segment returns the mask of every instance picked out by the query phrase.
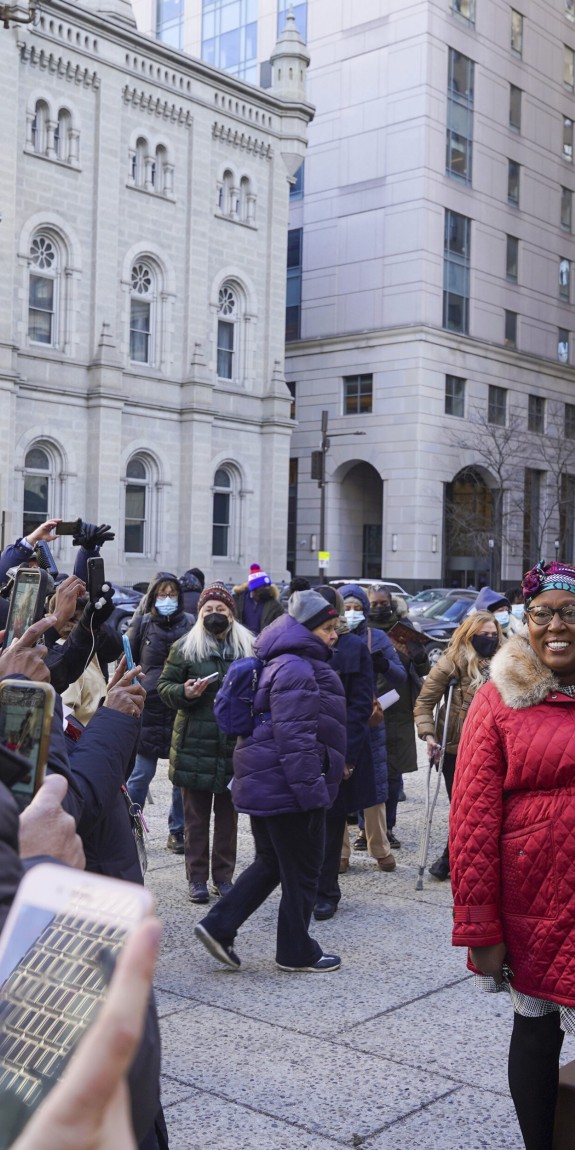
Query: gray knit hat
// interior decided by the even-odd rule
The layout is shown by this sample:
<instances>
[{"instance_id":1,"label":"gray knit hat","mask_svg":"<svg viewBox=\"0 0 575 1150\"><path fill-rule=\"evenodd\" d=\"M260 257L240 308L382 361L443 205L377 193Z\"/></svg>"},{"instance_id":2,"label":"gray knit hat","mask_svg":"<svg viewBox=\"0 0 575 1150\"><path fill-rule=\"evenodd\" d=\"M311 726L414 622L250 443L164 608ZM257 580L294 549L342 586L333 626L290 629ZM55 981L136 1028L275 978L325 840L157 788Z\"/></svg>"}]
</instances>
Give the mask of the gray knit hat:
<instances>
[{"instance_id":1,"label":"gray knit hat","mask_svg":"<svg viewBox=\"0 0 575 1150\"><path fill-rule=\"evenodd\" d=\"M314 590L295 591L289 598L288 607L288 613L304 626L311 631L329 619L338 620L338 610Z\"/></svg>"}]
</instances>

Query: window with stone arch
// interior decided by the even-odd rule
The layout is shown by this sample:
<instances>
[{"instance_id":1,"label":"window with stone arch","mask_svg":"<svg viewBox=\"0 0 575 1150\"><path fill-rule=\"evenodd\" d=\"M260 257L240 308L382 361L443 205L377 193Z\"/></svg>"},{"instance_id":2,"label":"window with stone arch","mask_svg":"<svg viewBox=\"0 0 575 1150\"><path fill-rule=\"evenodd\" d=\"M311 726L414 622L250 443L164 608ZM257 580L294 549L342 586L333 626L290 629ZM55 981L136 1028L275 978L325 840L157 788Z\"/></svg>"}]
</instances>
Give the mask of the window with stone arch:
<instances>
[{"instance_id":1,"label":"window with stone arch","mask_svg":"<svg viewBox=\"0 0 575 1150\"><path fill-rule=\"evenodd\" d=\"M240 181L239 210L239 216L242 222L250 224L255 224L255 218L256 198L252 186L251 180L247 176L243 176Z\"/></svg>"},{"instance_id":2,"label":"window with stone arch","mask_svg":"<svg viewBox=\"0 0 575 1150\"><path fill-rule=\"evenodd\" d=\"M237 499L239 488L239 477L236 469L232 464L224 463L215 471L213 489L212 540L212 554L214 558L228 558L232 556L235 550L234 541L237 529Z\"/></svg>"},{"instance_id":3,"label":"window with stone arch","mask_svg":"<svg viewBox=\"0 0 575 1150\"><path fill-rule=\"evenodd\" d=\"M126 554L145 555L151 552L151 546L154 512L153 508L155 469L153 462L145 452L138 452L129 459L126 467L124 521L124 550Z\"/></svg>"},{"instance_id":4,"label":"window with stone arch","mask_svg":"<svg viewBox=\"0 0 575 1150\"><path fill-rule=\"evenodd\" d=\"M68 109L61 108L58 113L58 117L54 133L54 148L56 158L65 163L69 163L74 158L72 154L72 116Z\"/></svg>"},{"instance_id":5,"label":"window with stone arch","mask_svg":"<svg viewBox=\"0 0 575 1150\"><path fill-rule=\"evenodd\" d=\"M154 366L158 352L156 333L157 322L158 272L152 262L140 257L133 263L130 278L130 322L129 345L130 359L132 363Z\"/></svg>"},{"instance_id":6,"label":"window with stone arch","mask_svg":"<svg viewBox=\"0 0 575 1150\"><path fill-rule=\"evenodd\" d=\"M50 116L48 104L45 100L39 99L35 103L34 113L31 124L31 144L33 149L37 154L45 156L48 150L48 125Z\"/></svg>"},{"instance_id":7,"label":"window with stone arch","mask_svg":"<svg viewBox=\"0 0 575 1150\"><path fill-rule=\"evenodd\" d=\"M58 453L51 444L40 441L29 446L24 459L23 478L23 517L22 536L28 535L49 518L57 515L60 498L59 486L61 482L62 461Z\"/></svg>"},{"instance_id":8,"label":"window with stone arch","mask_svg":"<svg viewBox=\"0 0 575 1150\"><path fill-rule=\"evenodd\" d=\"M130 159L130 174L132 183L137 187L144 188L146 180L146 163L148 156L148 145L147 140L143 137L139 137L136 142L135 149L131 152Z\"/></svg>"},{"instance_id":9,"label":"window with stone arch","mask_svg":"<svg viewBox=\"0 0 575 1150\"><path fill-rule=\"evenodd\" d=\"M59 333L62 326L60 312L62 300L61 296L63 255L61 245L51 231L39 230L33 236L30 247L29 260L28 317L28 338L30 342L48 347L57 347L59 343Z\"/></svg>"},{"instance_id":10,"label":"window with stone arch","mask_svg":"<svg viewBox=\"0 0 575 1150\"><path fill-rule=\"evenodd\" d=\"M240 341L241 335L242 301L238 286L227 280L219 289L218 302L217 343L217 375L219 379L239 381L241 373L240 360Z\"/></svg>"}]
</instances>

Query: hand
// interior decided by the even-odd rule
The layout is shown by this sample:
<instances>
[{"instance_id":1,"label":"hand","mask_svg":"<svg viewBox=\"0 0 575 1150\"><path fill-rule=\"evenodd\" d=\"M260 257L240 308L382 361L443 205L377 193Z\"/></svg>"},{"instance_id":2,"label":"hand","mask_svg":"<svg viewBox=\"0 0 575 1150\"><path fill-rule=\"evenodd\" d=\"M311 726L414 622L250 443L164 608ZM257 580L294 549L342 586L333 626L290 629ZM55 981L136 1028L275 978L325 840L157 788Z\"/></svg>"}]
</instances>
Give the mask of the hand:
<instances>
[{"instance_id":1,"label":"hand","mask_svg":"<svg viewBox=\"0 0 575 1150\"><path fill-rule=\"evenodd\" d=\"M342 777L343 781L347 781L352 775L354 771L355 767L351 764L345 763Z\"/></svg>"},{"instance_id":2,"label":"hand","mask_svg":"<svg viewBox=\"0 0 575 1150\"><path fill-rule=\"evenodd\" d=\"M86 592L86 584L75 575L70 575L58 585L55 592L55 599L54 614L56 618L55 626L58 631L75 616L77 608L77 599Z\"/></svg>"},{"instance_id":3,"label":"hand","mask_svg":"<svg viewBox=\"0 0 575 1150\"><path fill-rule=\"evenodd\" d=\"M73 545L78 546L82 546L89 550L102 545L105 541L115 539L115 534L107 524L96 525L85 521L81 521L79 531L72 539Z\"/></svg>"},{"instance_id":4,"label":"hand","mask_svg":"<svg viewBox=\"0 0 575 1150\"><path fill-rule=\"evenodd\" d=\"M55 518L49 520L38 526L35 530L25 537L26 541L33 547L38 540L43 540L47 542L56 540L59 537L54 533L54 529L57 523L61 522L61 519Z\"/></svg>"},{"instance_id":5,"label":"hand","mask_svg":"<svg viewBox=\"0 0 575 1150\"><path fill-rule=\"evenodd\" d=\"M428 735L426 736L427 752L430 763L434 758L441 750L440 744L438 744L434 736Z\"/></svg>"},{"instance_id":6,"label":"hand","mask_svg":"<svg viewBox=\"0 0 575 1150\"><path fill-rule=\"evenodd\" d=\"M126 1077L142 1037L162 928L156 918L150 918L141 923L133 932L118 960L108 993L98 1017L79 1045L62 1077L29 1121L20 1137L12 1145L12 1150L119 1150L137 1150L131 1117L131 1106Z\"/></svg>"},{"instance_id":7,"label":"hand","mask_svg":"<svg viewBox=\"0 0 575 1150\"><path fill-rule=\"evenodd\" d=\"M84 869L86 861L81 840L76 831L76 825L72 815L64 811L61 804L68 790L68 781L64 776L57 774L49 774L45 779L29 806L20 814L19 825L19 851L21 859L47 855L77 869Z\"/></svg>"},{"instance_id":8,"label":"hand","mask_svg":"<svg viewBox=\"0 0 575 1150\"><path fill-rule=\"evenodd\" d=\"M125 657L122 657L118 668L109 684L105 706L136 718L140 717L144 707L146 696L146 691L139 681L132 681L143 672L140 665L131 670L125 671Z\"/></svg>"},{"instance_id":9,"label":"hand","mask_svg":"<svg viewBox=\"0 0 575 1150\"><path fill-rule=\"evenodd\" d=\"M49 615L31 625L20 638L13 641L9 648L0 655L0 679L17 675L21 675L33 681L49 681L50 677L49 672L44 663L47 652L47 648L43 645L34 645L46 631L55 625L56 620L55 616ZM6 631L0 631L0 643L3 639Z\"/></svg>"},{"instance_id":10,"label":"hand","mask_svg":"<svg viewBox=\"0 0 575 1150\"><path fill-rule=\"evenodd\" d=\"M184 692L186 700L193 700L200 697L203 693L208 685L206 682L203 682L199 679L189 679L184 684Z\"/></svg>"},{"instance_id":11,"label":"hand","mask_svg":"<svg viewBox=\"0 0 575 1150\"><path fill-rule=\"evenodd\" d=\"M489 975L493 977L497 983L502 983L502 966L506 956L507 949L504 942L492 945L474 948L470 948L470 955L472 963L485 975Z\"/></svg>"},{"instance_id":12,"label":"hand","mask_svg":"<svg viewBox=\"0 0 575 1150\"><path fill-rule=\"evenodd\" d=\"M82 613L81 622L88 630L95 630L111 616L114 610L114 604L113 600L114 588L107 582L102 585L101 593L97 602L102 604L97 606L91 602L87 603ZM101 602L102 598L104 601L103 605Z\"/></svg>"}]
</instances>

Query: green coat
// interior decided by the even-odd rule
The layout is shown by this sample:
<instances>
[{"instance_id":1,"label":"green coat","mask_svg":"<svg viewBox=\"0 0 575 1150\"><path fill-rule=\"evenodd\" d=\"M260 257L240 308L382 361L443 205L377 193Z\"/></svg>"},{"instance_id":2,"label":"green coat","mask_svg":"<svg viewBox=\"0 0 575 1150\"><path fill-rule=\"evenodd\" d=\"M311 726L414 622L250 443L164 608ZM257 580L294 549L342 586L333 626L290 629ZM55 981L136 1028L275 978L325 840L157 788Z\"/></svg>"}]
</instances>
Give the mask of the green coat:
<instances>
[{"instance_id":1,"label":"green coat","mask_svg":"<svg viewBox=\"0 0 575 1150\"><path fill-rule=\"evenodd\" d=\"M177 712L171 741L169 777L175 785L195 790L223 793L232 776L232 758L236 740L225 735L218 727L214 717L213 707L216 694L232 660L218 654L201 661L189 661L182 653L181 642L177 641L172 646L158 682L158 692L163 702ZM184 683L191 678L202 678L217 671L220 679L209 685L199 699L187 700L184 694Z\"/></svg>"}]
</instances>

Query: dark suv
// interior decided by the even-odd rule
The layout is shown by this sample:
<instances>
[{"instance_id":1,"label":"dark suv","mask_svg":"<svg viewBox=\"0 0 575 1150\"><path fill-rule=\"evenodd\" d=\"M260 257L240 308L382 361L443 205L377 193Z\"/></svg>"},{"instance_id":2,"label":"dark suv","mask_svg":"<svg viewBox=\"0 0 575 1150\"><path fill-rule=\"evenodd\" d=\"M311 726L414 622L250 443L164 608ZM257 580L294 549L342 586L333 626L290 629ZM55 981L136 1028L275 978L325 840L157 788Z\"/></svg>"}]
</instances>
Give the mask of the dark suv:
<instances>
[{"instance_id":1,"label":"dark suv","mask_svg":"<svg viewBox=\"0 0 575 1150\"><path fill-rule=\"evenodd\" d=\"M467 615L473 610L477 592L466 591L461 597L457 597L457 591L433 603L424 611L411 620L415 628L424 633L427 639L426 650L433 663L447 647L456 629Z\"/></svg>"}]
</instances>

